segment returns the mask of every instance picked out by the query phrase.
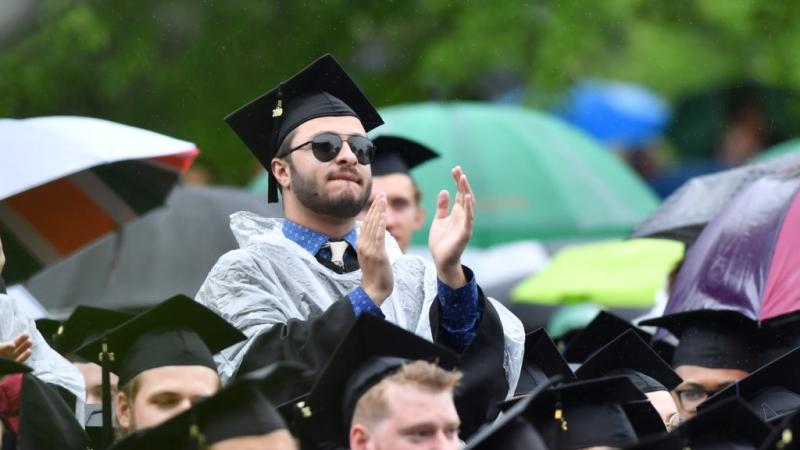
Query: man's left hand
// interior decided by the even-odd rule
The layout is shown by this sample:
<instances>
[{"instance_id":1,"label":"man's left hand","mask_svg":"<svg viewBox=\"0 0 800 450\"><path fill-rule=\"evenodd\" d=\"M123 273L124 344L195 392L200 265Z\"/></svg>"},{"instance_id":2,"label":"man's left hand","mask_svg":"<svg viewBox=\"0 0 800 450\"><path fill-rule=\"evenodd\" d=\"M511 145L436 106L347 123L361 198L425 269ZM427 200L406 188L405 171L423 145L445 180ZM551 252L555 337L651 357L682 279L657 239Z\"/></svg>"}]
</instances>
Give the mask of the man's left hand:
<instances>
[{"instance_id":1,"label":"man's left hand","mask_svg":"<svg viewBox=\"0 0 800 450\"><path fill-rule=\"evenodd\" d=\"M439 193L436 214L430 228L429 239L429 248L437 269L439 279L452 288L458 288L466 285L466 280L461 264L461 256L472 235L474 212L474 196L466 176L459 165L452 170L452 174L457 186L457 191L452 209L448 216L448 208L450 200L449 191L443 190Z\"/></svg>"}]
</instances>

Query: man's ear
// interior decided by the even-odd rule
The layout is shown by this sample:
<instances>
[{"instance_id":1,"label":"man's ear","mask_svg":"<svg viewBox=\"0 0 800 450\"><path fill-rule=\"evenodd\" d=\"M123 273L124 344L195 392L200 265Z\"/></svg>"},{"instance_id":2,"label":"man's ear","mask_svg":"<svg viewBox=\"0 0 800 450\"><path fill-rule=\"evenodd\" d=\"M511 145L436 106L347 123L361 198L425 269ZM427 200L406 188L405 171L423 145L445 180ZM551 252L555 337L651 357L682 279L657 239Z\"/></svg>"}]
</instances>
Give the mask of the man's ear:
<instances>
[{"instance_id":1,"label":"man's ear","mask_svg":"<svg viewBox=\"0 0 800 450\"><path fill-rule=\"evenodd\" d=\"M291 171L289 167L289 160L282 158L273 158L271 161L270 168L274 177L281 186L285 189L290 186L291 180Z\"/></svg>"},{"instance_id":2,"label":"man's ear","mask_svg":"<svg viewBox=\"0 0 800 450\"><path fill-rule=\"evenodd\" d=\"M133 422L132 417L132 405L128 401L127 396L122 392L118 392L116 396L116 406L115 411L117 420L121 428L129 431Z\"/></svg>"},{"instance_id":3,"label":"man's ear","mask_svg":"<svg viewBox=\"0 0 800 450\"><path fill-rule=\"evenodd\" d=\"M419 230L422 226L425 220L426 216L426 211L419 203L416 207L415 213L413 230Z\"/></svg>"},{"instance_id":4,"label":"man's ear","mask_svg":"<svg viewBox=\"0 0 800 450\"><path fill-rule=\"evenodd\" d=\"M368 431L365 426L359 423L352 424L350 431L350 450L366 450L370 440L370 436Z\"/></svg>"}]
</instances>

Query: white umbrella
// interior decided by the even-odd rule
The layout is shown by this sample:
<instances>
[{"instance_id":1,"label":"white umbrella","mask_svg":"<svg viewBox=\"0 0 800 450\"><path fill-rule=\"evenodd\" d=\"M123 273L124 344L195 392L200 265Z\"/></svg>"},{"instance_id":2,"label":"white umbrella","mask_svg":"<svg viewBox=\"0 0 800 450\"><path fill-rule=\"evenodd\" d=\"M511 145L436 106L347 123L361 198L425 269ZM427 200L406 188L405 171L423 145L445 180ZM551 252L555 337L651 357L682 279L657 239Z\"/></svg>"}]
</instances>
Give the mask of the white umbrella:
<instances>
[{"instance_id":1,"label":"white umbrella","mask_svg":"<svg viewBox=\"0 0 800 450\"><path fill-rule=\"evenodd\" d=\"M194 144L150 131L95 118L63 116L22 119L0 119L0 233L8 259L4 276L8 282L20 281L156 207L160 206L183 170L188 168L199 152Z\"/></svg>"}]
</instances>

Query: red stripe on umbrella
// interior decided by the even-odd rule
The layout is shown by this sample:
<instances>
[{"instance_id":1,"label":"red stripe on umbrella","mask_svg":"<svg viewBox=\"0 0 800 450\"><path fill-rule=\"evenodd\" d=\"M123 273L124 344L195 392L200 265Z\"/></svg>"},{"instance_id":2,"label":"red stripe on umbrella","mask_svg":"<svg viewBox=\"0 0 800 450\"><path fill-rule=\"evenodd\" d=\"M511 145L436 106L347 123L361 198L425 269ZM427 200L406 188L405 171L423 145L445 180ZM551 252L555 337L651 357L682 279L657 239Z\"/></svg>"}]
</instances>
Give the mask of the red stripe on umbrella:
<instances>
[{"instance_id":1,"label":"red stripe on umbrella","mask_svg":"<svg viewBox=\"0 0 800 450\"><path fill-rule=\"evenodd\" d=\"M100 236L115 230L116 225L109 215L71 180L64 178L15 195L6 201L27 223L35 232L44 238L64 256L91 242Z\"/></svg>"},{"instance_id":2,"label":"red stripe on umbrella","mask_svg":"<svg viewBox=\"0 0 800 450\"><path fill-rule=\"evenodd\" d=\"M196 148L194 149L180 154L164 156L155 158L151 158L151 160L161 164L167 166L177 169L181 173L189 169L193 163L195 159L199 154L199 150Z\"/></svg>"}]
</instances>

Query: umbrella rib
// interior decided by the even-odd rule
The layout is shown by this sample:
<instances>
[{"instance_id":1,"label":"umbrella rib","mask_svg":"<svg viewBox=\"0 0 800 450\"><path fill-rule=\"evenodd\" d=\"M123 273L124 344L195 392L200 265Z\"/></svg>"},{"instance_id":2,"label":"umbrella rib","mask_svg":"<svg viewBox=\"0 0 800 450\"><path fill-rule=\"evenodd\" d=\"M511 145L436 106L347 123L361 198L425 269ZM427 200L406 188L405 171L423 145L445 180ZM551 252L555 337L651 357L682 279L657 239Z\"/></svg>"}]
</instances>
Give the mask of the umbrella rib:
<instances>
[{"instance_id":1,"label":"umbrella rib","mask_svg":"<svg viewBox=\"0 0 800 450\"><path fill-rule=\"evenodd\" d=\"M69 177L86 195L97 203L97 205L107 212L114 222L118 224L125 224L135 219L138 215L126 202L126 201L111 189L98 177L89 170L85 170Z\"/></svg>"},{"instance_id":2,"label":"umbrella rib","mask_svg":"<svg viewBox=\"0 0 800 450\"><path fill-rule=\"evenodd\" d=\"M52 263L61 258L61 255L55 247L45 238L21 215L5 202L0 202L0 221L9 228L14 235L26 246L34 258L44 265Z\"/></svg>"}]
</instances>

